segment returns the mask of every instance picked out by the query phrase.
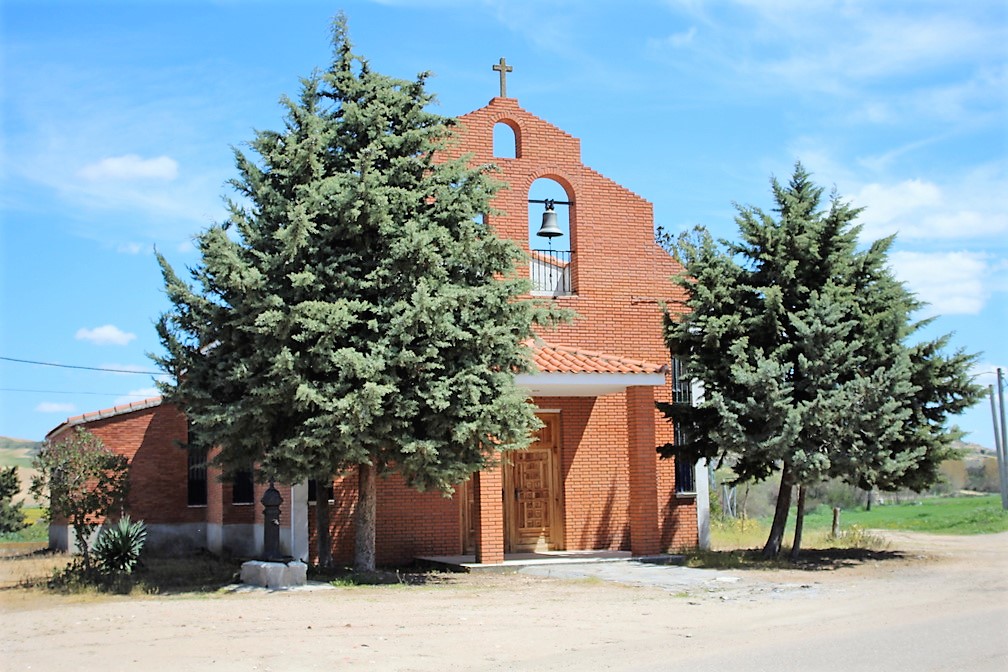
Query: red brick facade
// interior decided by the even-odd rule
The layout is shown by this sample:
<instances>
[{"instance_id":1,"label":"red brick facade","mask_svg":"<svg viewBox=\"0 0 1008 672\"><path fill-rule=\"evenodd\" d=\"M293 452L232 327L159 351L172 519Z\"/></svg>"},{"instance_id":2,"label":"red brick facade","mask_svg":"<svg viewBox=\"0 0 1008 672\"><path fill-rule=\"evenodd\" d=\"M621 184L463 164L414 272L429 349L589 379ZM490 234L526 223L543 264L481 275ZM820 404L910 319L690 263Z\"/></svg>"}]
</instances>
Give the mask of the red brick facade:
<instances>
[{"instance_id":1,"label":"red brick facade","mask_svg":"<svg viewBox=\"0 0 1008 672\"><path fill-rule=\"evenodd\" d=\"M473 554L480 563L501 563L517 529L530 521L550 521L541 545L564 550L623 549L639 555L698 545L697 496L676 494L672 460L659 460L654 447L671 440L671 428L657 413L653 401L670 399L670 381L629 374L619 388L596 392L582 384L589 374L573 370L573 388L560 394L542 393L532 401L558 424L558 440L545 461L557 487L546 490L549 501L537 501L514 484L517 474L510 458L500 467L476 475L451 498L411 490L396 476L378 479L376 560L381 564L402 564L421 556ZM574 291L555 300L576 312L576 320L539 334L549 344L587 353L584 357L557 349L558 361L589 361L594 353L654 364L668 363L669 354L662 337L662 305L683 298L670 280L680 267L654 243L652 204L582 164L579 140L520 108L514 99L494 98L487 106L461 117L452 151L470 157L474 165L494 163L501 168L497 176L505 185L492 204L499 213L485 219L497 232L529 249L528 199L533 181L548 177L563 187L570 205L569 241ZM130 509L136 516L164 524L204 524L207 546L217 551L242 547L228 542L227 534L261 536L261 486L257 487L255 506L233 506L229 484L219 484L212 473L206 507L186 507L186 452L175 445L186 437L185 418L168 404L84 423L89 429L132 459ZM353 554L354 532L351 516L356 495L356 475L336 480L330 512L334 559L349 563ZM303 547L315 558L315 507L305 503L304 486L284 489L283 525L290 530L291 548ZM494 157L494 126L503 123L515 133L514 159ZM547 382L560 378L563 373L543 373ZM530 470L532 487L543 480ZM303 528L304 540L297 541L297 530ZM519 509L527 517L515 522Z\"/></svg>"},{"instance_id":2,"label":"red brick facade","mask_svg":"<svg viewBox=\"0 0 1008 672\"><path fill-rule=\"evenodd\" d=\"M539 334L551 344L660 363L668 362L669 353L662 336L662 304L684 298L669 280L680 268L654 241L652 204L582 164L579 140L522 109L514 99L494 98L487 106L461 117L453 148L458 156L469 154L473 165L494 163L501 169L496 177L506 184L492 204L501 214L485 218L498 234L516 241L529 251L528 198L533 181L548 177L563 187L570 202L570 245L574 253L574 293L555 299L579 315L573 322ZM669 383L662 387L632 387L623 392L601 396L533 397L538 408L559 411L561 428L560 467L564 550L621 549L642 555L698 545L697 497L676 495L672 460L660 460L654 447L671 439L671 426L655 411L654 400L671 398ZM478 519L475 548L466 549L463 505L457 496L449 501L437 494L418 494L404 487L396 477L380 481L378 508L378 562L405 563L418 555L457 555L470 549L485 564L503 561L507 506L500 469L479 474L468 485L476 490L471 514ZM349 518L356 487L354 477L337 481L332 530L337 558L350 560L353 543L352 523ZM494 125L503 122L515 133L515 158L494 157ZM314 539L314 518L309 517Z\"/></svg>"}]
</instances>

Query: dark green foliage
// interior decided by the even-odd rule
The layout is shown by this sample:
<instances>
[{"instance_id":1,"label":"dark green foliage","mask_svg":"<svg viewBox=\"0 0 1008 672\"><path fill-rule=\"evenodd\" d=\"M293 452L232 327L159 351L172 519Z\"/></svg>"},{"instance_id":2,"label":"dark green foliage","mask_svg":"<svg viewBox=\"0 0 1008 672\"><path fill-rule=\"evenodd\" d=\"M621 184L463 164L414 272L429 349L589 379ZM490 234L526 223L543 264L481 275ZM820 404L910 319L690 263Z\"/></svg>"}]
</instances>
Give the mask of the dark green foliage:
<instances>
[{"instance_id":1,"label":"dark green foliage","mask_svg":"<svg viewBox=\"0 0 1008 672\"><path fill-rule=\"evenodd\" d=\"M93 551L97 567L103 572L110 574L122 573L131 574L138 562L146 541L147 530L143 521L131 521L128 515L121 518L114 524L103 529L96 540Z\"/></svg>"},{"instance_id":2,"label":"dark green foliage","mask_svg":"<svg viewBox=\"0 0 1008 672\"><path fill-rule=\"evenodd\" d=\"M56 518L64 518L73 529L85 569L90 571L90 537L104 518L123 505L129 487L127 458L108 449L100 439L81 427L77 427L69 437L55 442L46 442L33 464L39 473L32 480L31 491L39 501L46 502L46 517L51 521Z\"/></svg>"},{"instance_id":3,"label":"dark green foliage","mask_svg":"<svg viewBox=\"0 0 1008 672\"><path fill-rule=\"evenodd\" d=\"M695 408L662 404L662 412L685 428L689 441L659 448L664 456L722 458L731 454L737 481L762 480L781 470L781 490L767 554L777 554L793 485L813 484L834 476L865 489L925 488L935 481L939 463L954 454L951 443L959 434L946 426L947 417L976 402L980 390L969 382L968 370L975 356L943 353L948 338L911 347L905 344L920 326L909 319L920 304L893 276L886 262L891 237L858 250L858 211L832 194L827 209L821 210L823 190L813 184L799 163L787 187L772 181L776 218L752 207L738 207L739 243L716 242L702 228L680 238L676 250L686 272L678 281L688 294L687 313L667 320L667 340L673 352L684 360L689 376L703 384L704 396Z\"/></svg>"},{"instance_id":4,"label":"dark green foliage","mask_svg":"<svg viewBox=\"0 0 1008 672\"><path fill-rule=\"evenodd\" d=\"M160 259L172 308L157 325L167 354L156 361L177 378L161 391L186 411L198 441L221 449L216 462L227 468L256 462L264 474L286 483L344 473L364 465L381 473L395 470L413 487L446 491L495 460L498 451L526 446L537 421L524 393L514 385L514 373L529 370L529 354L521 344L542 312L538 306L514 299L529 289L527 281L514 272L521 250L475 220L487 210L495 188L485 168L470 169L463 161L438 161L434 154L450 138L453 121L425 110L434 97L425 91L426 73L409 82L374 73L365 60L353 54L342 18L335 23L332 67L304 79L298 100L284 99L285 125L282 131L259 131L251 144L253 157L236 150L238 200L230 203L230 220L201 233L196 240L203 261L191 271L193 287L184 282Z\"/></svg>"},{"instance_id":5,"label":"dark green foliage","mask_svg":"<svg viewBox=\"0 0 1008 672\"><path fill-rule=\"evenodd\" d=\"M20 487L17 466L12 466L6 469L0 469L0 533L16 532L26 527L25 517L22 510L23 502L13 502L13 497L19 493Z\"/></svg>"}]
</instances>

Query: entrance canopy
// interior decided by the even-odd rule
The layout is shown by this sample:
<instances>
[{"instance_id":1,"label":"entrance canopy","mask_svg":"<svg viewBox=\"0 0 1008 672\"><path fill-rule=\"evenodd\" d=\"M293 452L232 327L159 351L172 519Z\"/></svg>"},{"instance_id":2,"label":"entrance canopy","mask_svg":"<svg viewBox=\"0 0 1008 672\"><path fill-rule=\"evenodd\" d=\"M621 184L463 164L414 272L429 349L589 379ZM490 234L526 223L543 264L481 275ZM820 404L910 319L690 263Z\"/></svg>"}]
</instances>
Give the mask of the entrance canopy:
<instances>
[{"instance_id":1,"label":"entrance canopy","mask_svg":"<svg viewBox=\"0 0 1008 672\"><path fill-rule=\"evenodd\" d=\"M653 363L564 346L555 346L539 340L526 343L533 351L533 359L538 372L516 375L516 383L529 391L531 396L590 397L619 393L632 386L661 386L665 384L666 365Z\"/></svg>"}]
</instances>

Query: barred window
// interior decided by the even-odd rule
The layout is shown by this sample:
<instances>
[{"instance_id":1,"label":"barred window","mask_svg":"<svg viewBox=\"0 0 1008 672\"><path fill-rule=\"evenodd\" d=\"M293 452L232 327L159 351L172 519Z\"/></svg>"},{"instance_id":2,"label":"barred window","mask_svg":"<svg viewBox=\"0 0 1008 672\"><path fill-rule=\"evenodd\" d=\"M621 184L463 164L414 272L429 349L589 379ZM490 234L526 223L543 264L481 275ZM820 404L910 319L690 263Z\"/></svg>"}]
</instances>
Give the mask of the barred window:
<instances>
[{"instance_id":1,"label":"barred window","mask_svg":"<svg viewBox=\"0 0 1008 672\"><path fill-rule=\"evenodd\" d=\"M252 469L243 469L234 471L232 487L232 504L250 504L254 503L254 486L253 473Z\"/></svg>"},{"instance_id":2,"label":"barred window","mask_svg":"<svg viewBox=\"0 0 1008 672\"><path fill-rule=\"evenodd\" d=\"M318 482L314 479L310 479L308 482L308 490L307 499L309 504L316 503L318 490ZM334 501L334 490L332 481L330 481L325 489L328 501Z\"/></svg>"},{"instance_id":3,"label":"barred window","mask_svg":"<svg viewBox=\"0 0 1008 672\"><path fill-rule=\"evenodd\" d=\"M187 494L187 506L206 506L208 489L207 478L207 449L189 446L188 451Z\"/></svg>"},{"instance_id":4,"label":"barred window","mask_svg":"<svg viewBox=\"0 0 1008 672\"><path fill-rule=\"evenodd\" d=\"M678 494L691 494L696 492L694 465L683 459L677 457L675 460L675 492Z\"/></svg>"}]
</instances>

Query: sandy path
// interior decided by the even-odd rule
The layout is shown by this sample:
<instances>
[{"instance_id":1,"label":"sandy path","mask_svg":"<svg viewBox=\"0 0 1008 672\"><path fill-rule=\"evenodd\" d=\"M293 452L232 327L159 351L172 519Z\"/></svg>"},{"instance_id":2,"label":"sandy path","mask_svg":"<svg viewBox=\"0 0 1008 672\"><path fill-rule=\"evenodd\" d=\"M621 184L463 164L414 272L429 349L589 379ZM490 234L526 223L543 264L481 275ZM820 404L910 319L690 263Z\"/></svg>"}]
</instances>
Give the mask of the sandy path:
<instances>
[{"instance_id":1,"label":"sandy path","mask_svg":"<svg viewBox=\"0 0 1008 672\"><path fill-rule=\"evenodd\" d=\"M0 602L4 623L0 637L0 670L344 670L671 670L1008 670L1008 534L973 537L941 537L893 533L893 549L904 551L905 558L872 561L828 571L693 572L687 580L648 584L635 575L625 579L641 586L601 578L561 579L522 575L456 577L438 585L345 588L283 593L253 592L214 595L79 601L58 597L27 597L11 591ZM682 568L659 568L669 575Z\"/></svg>"}]
</instances>

